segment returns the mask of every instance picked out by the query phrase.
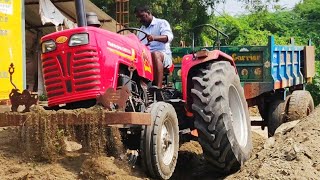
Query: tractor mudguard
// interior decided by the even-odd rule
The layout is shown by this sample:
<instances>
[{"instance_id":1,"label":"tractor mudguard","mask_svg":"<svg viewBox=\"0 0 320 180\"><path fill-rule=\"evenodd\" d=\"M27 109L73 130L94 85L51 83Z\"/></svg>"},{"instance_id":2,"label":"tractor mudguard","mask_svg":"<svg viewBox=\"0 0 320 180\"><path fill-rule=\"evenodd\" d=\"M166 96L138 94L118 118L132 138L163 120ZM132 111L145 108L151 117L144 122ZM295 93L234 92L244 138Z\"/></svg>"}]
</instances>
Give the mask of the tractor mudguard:
<instances>
[{"instance_id":1,"label":"tractor mudguard","mask_svg":"<svg viewBox=\"0 0 320 180\"><path fill-rule=\"evenodd\" d=\"M217 50L212 50L214 51L205 51L208 53L198 52L194 54L196 55L191 54L185 55L182 60L182 67L181 71L182 83L182 88L183 100L187 101L190 92L190 88L188 82L188 78L190 70L194 67L201 64L204 64L210 61L228 61L230 62L232 66L236 67L234 62L231 56L221 51ZM236 68L235 67L236 74L237 72Z\"/></svg>"}]
</instances>

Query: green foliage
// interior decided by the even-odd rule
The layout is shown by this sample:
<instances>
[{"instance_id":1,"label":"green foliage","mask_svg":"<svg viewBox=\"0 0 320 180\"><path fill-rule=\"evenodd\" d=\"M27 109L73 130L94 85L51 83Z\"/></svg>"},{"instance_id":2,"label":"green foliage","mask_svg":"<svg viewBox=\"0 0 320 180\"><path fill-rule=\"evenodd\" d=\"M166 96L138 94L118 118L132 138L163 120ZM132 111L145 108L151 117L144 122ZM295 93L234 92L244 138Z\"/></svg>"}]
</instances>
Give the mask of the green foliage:
<instances>
[{"instance_id":1,"label":"green foliage","mask_svg":"<svg viewBox=\"0 0 320 180\"><path fill-rule=\"evenodd\" d=\"M316 48L317 59L320 59L320 49L318 48L320 45L320 26L319 22L320 16L320 1L318 0L304 0L303 3L298 4L294 9L293 12L296 13L298 17L300 17L296 22L297 24L296 35L306 39L311 39Z\"/></svg>"},{"instance_id":2,"label":"green foliage","mask_svg":"<svg viewBox=\"0 0 320 180\"><path fill-rule=\"evenodd\" d=\"M143 0L130 0L129 13L130 11L129 17L130 27L140 27L140 24L136 20L136 18L133 12L135 7L141 5L149 5L151 9L154 16L160 18L166 19L170 23L175 37L173 43L174 46L178 46L181 40L186 40L191 41L189 32L192 27L199 24L203 23L207 23L209 19L209 15L206 10L211 6L213 2L217 2L219 1L204 0L200 1L196 0ZM116 5L115 0L92 0L93 3L103 10L112 17L116 20Z\"/></svg>"},{"instance_id":3,"label":"green foliage","mask_svg":"<svg viewBox=\"0 0 320 180\"><path fill-rule=\"evenodd\" d=\"M180 41L183 40L191 41L190 30L192 27L200 23L207 23L209 19L209 14L205 13L208 6L200 1L196 0L158 0L150 1L134 0L130 0L130 11L133 12L135 7L142 4L147 4L151 7L153 15L156 17L166 19L170 24L172 28L175 37L172 43L174 46L178 46ZM134 27L138 27L141 25L135 21L135 18L134 14L131 14L130 19L130 26Z\"/></svg>"},{"instance_id":4,"label":"green foliage","mask_svg":"<svg viewBox=\"0 0 320 180\"><path fill-rule=\"evenodd\" d=\"M152 0L130 0L130 5L129 12L131 12L129 18L130 23L129 26L132 27L139 27L140 25L136 20L135 16L133 13L135 7L139 5L144 5L146 4L150 6L153 14L157 17L165 19L171 24L173 31L175 37L172 43L173 46L178 46L181 41L186 41L186 44L190 45L192 41L192 37L190 32L193 27L200 24L204 24L209 22L210 16L215 16L210 14L215 6L220 3L223 3L227 0ZM116 5L115 0L90 0L108 14L116 20ZM276 2L279 0L237 0L237 1L246 3L248 8L256 12L261 6L261 9L266 9L267 5L265 2ZM205 43L204 40L208 41L211 37L205 37L204 35L200 35L203 29L198 29L196 34L201 43Z\"/></svg>"},{"instance_id":5,"label":"green foliage","mask_svg":"<svg viewBox=\"0 0 320 180\"><path fill-rule=\"evenodd\" d=\"M281 11L273 13L265 11L261 11L248 15L238 17L234 17L226 15L224 15L217 17L212 17L209 22L229 35L230 39L230 45L266 45L268 42L268 36L271 35L275 36L278 44L288 44L290 37L295 37L295 44L305 44L308 38L301 36L299 36L300 32L296 30L299 24L295 23L298 15L292 12Z\"/></svg>"},{"instance_id":6,"label":"green foliage","mask_svg":"<svg viewBox=\"0 0 320 180\"><path fill-rule=\"evenodd\" d=\"M113 18L116 19L116 5L115 0L91 0L94 4L105 12Z\"/></svg>"},{"instance_id":7,"label":"green foliage","mask_svg":"<svg viewBox=\"0 0 320 180\"><path fill-rule=\"evenodd\" d=\"M316 105L320 104L320 61L316 61L316 74L313 80L312 84L308 84L306 87L306 88L311 94L313 98L315 105Z\"/></svg>"},{"instance_id":8,"label":"green foliage","mask_svg":"<svg viewBox=\"0 0 320 180\"><path fill-rule=\"evenodd\" d=\"M288 44L290 38L294 37L296 45L305 45L310 38L313 44L316 48L317 59L320 59L320 49L318 48L320 45L320 25L317 20L320 18L320 0L305 0L299 4L291 11L278 10L275 12L260 11L247 15L238 17L222 16L217 20L219 23L213 21L219 28L226 29L227 34L231 33L231 45L264 45L268 42L266 36L271 35L275 36L277 44ZM235 21L237 22L235 27Z\"/></svg>"}]
</instances>

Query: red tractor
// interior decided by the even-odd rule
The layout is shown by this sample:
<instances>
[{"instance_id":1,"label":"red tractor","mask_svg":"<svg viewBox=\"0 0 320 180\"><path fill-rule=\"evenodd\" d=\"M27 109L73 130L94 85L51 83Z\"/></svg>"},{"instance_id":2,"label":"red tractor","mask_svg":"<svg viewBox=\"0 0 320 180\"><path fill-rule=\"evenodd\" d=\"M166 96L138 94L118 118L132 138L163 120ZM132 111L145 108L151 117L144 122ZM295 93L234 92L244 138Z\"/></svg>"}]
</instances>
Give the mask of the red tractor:
<instances>
[{"instance_id":1,"label":"red tractor","mask_svg":"<svg viewBox=\"0 0 320 180\"><path fill-rule=\"evenodd\" d=\"M208 161L220 172L230 173L236 171L249 158L252 146L250 124L247 105L233 59L228 55L218 50L209 51L203 50L184 56L182 63L182 83L183 89L180 93L165 80L164 87L160 89L150 85L153 79L153 70L150 51L134 34L122 35L94 27L83 27L57 32L44 36L41 40L42 52L41 56L44 80L48 98L48 106L53 109L59 109L63 103L65 108L71 109L91 106L97 103L104 105L106 109L123 112L137 112L142 114L151 113L151 125L144 126L140 125L123 126L121 130L124 144L128 149L138 150L141 163L149 175L154 178L169 179L174 171L178 156L179 144L195 129L198 133L198 139L203 149L204 154ZM143 32L133 28L129 28L120 31L131 30Z\"/></svg>"}]
</instances>

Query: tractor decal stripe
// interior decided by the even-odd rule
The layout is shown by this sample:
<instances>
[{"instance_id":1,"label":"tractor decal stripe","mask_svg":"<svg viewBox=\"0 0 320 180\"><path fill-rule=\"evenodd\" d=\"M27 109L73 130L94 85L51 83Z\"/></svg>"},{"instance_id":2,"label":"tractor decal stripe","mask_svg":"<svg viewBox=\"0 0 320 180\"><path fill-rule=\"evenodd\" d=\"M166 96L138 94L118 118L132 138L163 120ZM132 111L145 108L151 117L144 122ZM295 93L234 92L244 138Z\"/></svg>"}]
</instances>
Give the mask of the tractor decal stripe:
<instances>
[{"instance_id":1,"label":"tractor decal stripe","mask_svg":"<svg viewBox=\"0 0 320 180\"><path fill-rule=\"evenodd\" d=\"M151 67L149 66L144 65L144 70L151 73Z\"/></svg>"},{"instance_id":2,"label":"tractor decal stripe","mask_svg":"<svg viewBox=\"0 0 320 180\"><path fill-rule=\"evenodd\" d=\"M152 73L151 66L147 55L145 49L143 49L142 54L143 61L144 65L144 70L148 72Z\"/></svg>"},{"instance_id":3,"label":"tractor decal stripe","mask_svg":"<svg viewBox=\"0 0 320 180\"><path fill-rule=\"evenodd\" d=\"M124 53L129 54L132 52L130 50L120 45L116 44L112 43L114 42L107 41L108 47L110 47L114 49L116 49L122 52L126 52Z\"/></svg>"},{"instance_id":4,"label":"tractor decal stripe","mask_svg":"<svg viewBox=\"0 0 320 180\"><path fill-rule=\"evenodd\" d=\"M129 55L118 50L108 47L106 48L113 53L118 55L124 58L128 59L132 61L134 61L136 56L135 51L133 48L131 51L131 55Z\"/></svg>"}]
</instances>

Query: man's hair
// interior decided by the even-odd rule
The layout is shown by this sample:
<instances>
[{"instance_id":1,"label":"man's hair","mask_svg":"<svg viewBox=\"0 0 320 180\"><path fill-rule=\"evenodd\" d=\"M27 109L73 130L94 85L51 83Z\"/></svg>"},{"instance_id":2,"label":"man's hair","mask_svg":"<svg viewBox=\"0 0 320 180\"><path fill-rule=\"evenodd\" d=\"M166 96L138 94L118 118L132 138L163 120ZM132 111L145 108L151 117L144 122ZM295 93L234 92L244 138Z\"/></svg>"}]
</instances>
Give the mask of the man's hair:
<instances>
[{"instance_id":1,"label":"man's hair","mask_svg":"<svg viewBox=\"0 0 320 180\"><path fill-rule=\"evenodd\" d=\"M151 11L148 5L139 5L141 6L136 6L134 10L134 13L143 12L151 12Z\"/></svg>"}]
</instances>

